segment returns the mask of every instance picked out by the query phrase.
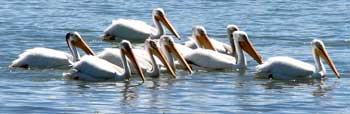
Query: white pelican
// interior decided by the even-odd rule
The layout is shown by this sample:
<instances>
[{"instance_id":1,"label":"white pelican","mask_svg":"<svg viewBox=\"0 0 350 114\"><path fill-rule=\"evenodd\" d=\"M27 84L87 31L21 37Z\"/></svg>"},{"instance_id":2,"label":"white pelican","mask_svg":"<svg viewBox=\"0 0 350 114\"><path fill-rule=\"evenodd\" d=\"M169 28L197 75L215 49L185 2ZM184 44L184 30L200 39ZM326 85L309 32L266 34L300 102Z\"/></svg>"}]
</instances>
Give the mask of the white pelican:
<instances>
[{"instance_id":1,"label":"white pelican","mask_svg":"<svg viewBox=\"0 0 350 114\"><path fill-rule=\"evenodd\" d=\"M123 64L122 66L118 66L111 63L103 59L99 58L96 56L85 56L79 61L73 64L72 71L64 74L64 76L73 79L77 80L94 81L112 80L121 81L130 78L131 74L131 73L128 61L127 63L127 58L133 63L136 68L138 73L143 81L145 81L145 79L142 71L137 62L133 52L131 48L132 47L130 42L125 40L122 40L120 44L121 46L120 51Z\"/></svg>"},{"instance_id":2,"label":"white pelican","mask_svg":"<svg viewBox=\"0 0 350 114\"><path fill-rule=\"evenodd\" d=\"M205 28L202 26L194 26L192 30L192 36L190 40L190 41L185 42L184 45L193 49L200 48L208 49L220 52L221 53L228 54L230 55L236 53L232 51L234 51L234 49L232 49L230 45L216 40L212 38L209 38ZM234 38L232 38L232 33L235 31L239 31L239 28L235 25L229 25L225 28L227 29L228 37L230 40ZM234 43L233 42L233 41L230 42Z\"/></svg>"},{"instance_id":3,"label":"white pelican","mask_svg":"<svg viewBox=\"0 0 350 114\"><path fill-rule=\"evenodd\" d=\"M186 60L192 67L192 69L205 70L213 70L232 69L236 69L245 68L247 64L243 51L247 52L248 54L260 64L262 64L262 58L260 55L253 46L249 39L247 34L245 32L241 31L235 31L234 33L233 31L233 36L234 46L233 44L237 57L237 61L236 58L230 55L223 54L212 50L204 49L199 48L185 55L184 56Z\"/></svg>"},{"instance_id":4,"label":"white pelican","mask_svg":"<svg viewBox=\"0 0 350 114\"><path fill-rule=\"evenodd\" d=\"M293 58L281 56L279 57L274 57L270 58L263 64L257 66L256 68L257 72L257 76L262 78L283 79L290 79L311 78L322 78L325 76L326 72L325 68L321 60L321 58L325 60L338 78L340 78L337 70L324 45L322 41L320 40L313 40L311 43L315 65L310 64Z\"/></svg>"},{"instance_id":5,"label":"white pelican","mask_svg":"<svg viewBox=\"0 0 350 114\"><path fill-rule=\"evenodd\" d=\"M69 65L74 62L78 61L80 57L78 52L77 51L76 47L82 49L86 54L91 55L95 55L94 53L85 42L82 38L78 32L68 32L66 36L66 41L69 48L72 54L72 55L62 51L46 48L38 47L30 49L25 50L17 59L13 61L11 65L8 66L11 68L15 67L26 68L37 68L41 69L46 68L69 68Z\"/></svg>"},{"instance_id":6,"label":"white pelican","mask_svg":"<svg viewBox=\"0 0 350 114\"><path fill-rule=\"evenodd\" d=\"M161 35L165 35L165 32L161 24L161 23L165 25L177 38L180 38L180 36L176 31L172 25L168 20L163 9L161 8L157 8L152 11L153 22L156 27L156 28L153 27L140 20L132 20L122 19L114 20L111 25L104 30L103 39L106 40L125 39L133 41L143 41L149 37L153 39L159 39Z\"/></svg>"},{"instance_id":7,"label":"white pelican","mask_svg":"<svg viewBox=\"0 0 350 114\"><path fill-rule=\"evenodd\" d=\"M193 73L192 70L187 62L183 56L178 50L179 47L184 47L179 44L176 44L171 36L167 35L164 35L160 38L159 43L160 47L163 53L165 53L165 55L167 58L171 67L174 71L176 71L176 67L174 61L174 57L172 56L175 56L182 65L181 69L182 68L183 68L189 72L191 74ZM193 50L188 50L191 51Z\"/></svg>"},{"instance_id":8,"label":"white pelican","mask_svg":"<svg viewBox=\"0 0 350 114\"><path fill-rule=\"evenodd\" d=\"M167 71L174 77L172 78L176 78L176 74L170 66L167 60L159 49L159 48L154 41L150 39L146 39L145 42L145 50L139 49L133 49L133 52L135 52L135 57L138 57L137 61L139 64L145 75L145 76L156 77L160 75L160 72L159 65L166 67ZM119 66L123 65L120 53L117 53L121 50L117 49L106 48L106 49L96 56L98 56L98 57L106 60L118 66ZM137 70L135 69L131 69L132 74L137 72ZM129 61L130 66L133 68L133 64ZM153 57L155 56L158 58L157 60Z\"/></svg>"}]
</instances>

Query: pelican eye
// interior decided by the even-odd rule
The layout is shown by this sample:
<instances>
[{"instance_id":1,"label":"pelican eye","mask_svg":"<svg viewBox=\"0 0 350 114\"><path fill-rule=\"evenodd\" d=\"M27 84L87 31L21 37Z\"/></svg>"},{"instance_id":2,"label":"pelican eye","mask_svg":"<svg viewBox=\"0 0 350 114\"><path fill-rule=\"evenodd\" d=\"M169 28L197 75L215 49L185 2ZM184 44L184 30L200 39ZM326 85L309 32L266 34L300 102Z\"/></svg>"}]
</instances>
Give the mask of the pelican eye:
<instances>
[{"instance_id":1,"label":"pelican eye","mask_svg":"<svg viewBox=\"0 0 350 114\"><path fill-rule=\"evenodd\" d=\"M233 27L228 30L233 31L237 31L239 30Z\"/></svg>"},{"instance_id":2,"label":"pelican eye","mask_svg":"<svg viewBox=\"0 0 350 114\"><path fill-rule=\"evenodd\" d=\"M150 43L151 47L157 47L156 43L153 41L148 42Z\"/></svg>"},{"instance_id":3,"label":"pelican eye","mask_svg":"<svg viewBox=\"0 0 350 114\"><path fill-rule=\"evenodd\" d=\"M318 49L322 49L323 47L320 42L315 42L315 44L314 44Z\"/></svg>"},{"instance_id":4,"label":"pelican eye","mask_svg":"<svg viewBox=\"0 0 350 114\"><path fill-rule=\"evenodd\" d=\"M175 43L171 40L170 36L166 36L165 38L164 36L164 40L165 40L167 44L173 44Z\"/></svg>"},{"instance_id":5,"label":"pelican eye","mask_svg":"<svg viewBox=\"0 0 350 114\"><path fill-rule=\"evenodd\" d=\"M246 35L240 34L239 35L239 39L242 41L246 41L248 39Z\"/></svg>"},{"instance_id":6,"label":"pelican eye","mask_svg":"<svg viewBox=\"0 0 350 114\"><path fill-rule=\"evenodd\" d=\"M202 30L197 31L201 34L204 34L204 31Z\"/></svg>"},{"instance_id":7,"label":"pelican eye","mask_svg":"<svg viewBox=\"0 0 350 114\"><path fill-rule=\"evenodd\" d=\"M131 44L127 42L122 41L121 45L120 43L121 47L127 48L125 49L130 48L131 48Z\"/></svg>"},{"instance_id":8,"label":"pelican eye","mask_svg":"<svg viewBox=\"0 0 350 114\"><path fill-rule=\"evenodd\" d=\"M75 34L71 34L72 41L73 40L78 40L78 36Z\"/></svg>"},{"instance_id":9,"label":"pelican eye","mask_svg":"<svg viewBox=\"0 0 350 114\"><path fill-rule=\"evenodd\" d=\"M157 15L162 16L163 14L160 10L159 12L158 10Z\"/></svg>"}]
</instances>

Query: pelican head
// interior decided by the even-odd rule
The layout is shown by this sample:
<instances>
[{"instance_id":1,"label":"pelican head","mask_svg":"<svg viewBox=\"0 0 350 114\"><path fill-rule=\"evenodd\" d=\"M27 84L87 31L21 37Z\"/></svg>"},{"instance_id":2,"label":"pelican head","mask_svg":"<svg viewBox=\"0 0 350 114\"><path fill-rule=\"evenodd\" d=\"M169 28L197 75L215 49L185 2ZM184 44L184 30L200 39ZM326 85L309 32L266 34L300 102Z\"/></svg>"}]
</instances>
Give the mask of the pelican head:
<instances>
[{"instance_id":1,"label":"pelican head","mask_svg":"<svg viewBox=\"0 0 350 114\"><path fill-rule=\"evenodd\" d=\"M340 78L339 74L340 75L335 66L326 49L322 41L320 40L315 39L315 41L314 39L311 43L314 53L317 56L315 57L319 57L325 60L328 64L332 70L335 74L337 78ZM320 66L323 67L323 66L324 65Z\"/></svg>"},{"instance_id":2,"label":"pelican head","mask_svg":"<svg viewBox=\"0 0 350 114\"><path fill-rule=\"evenodd\" d=\"M228 36L231 38L233 37L232 34L233 32L238 31L239 31L239 30L238 26L234 25L230 24L232 25L227 25L226 29L227 29Z\"/></svg>"},{"instance_id":3,"label":"pelican head","mask_svg":"<svg viewBox=\"0 0 350 114\"><path fill-rule=\"evenodd\" d=\"M157 45L155 41L151 39L146 39L145 41L145 45L146 49L150 50L149 51L151 56L154 55L158 57L165 66L170 74L174 77L172 78L176 78L176 75L172 68L170 66L168 62L168 61L164 55L160 50L160 49Z\"/></svg>"},{"instance_id":4,"label":"pelican head","mask_svg":"<svg viewBox=\"0 0 350 114\"><path fill-rule=\"evenodd\" d=\"M132 46L130 42L126 40L122 40L120 44L121 48L120 48L123 54L125 54L135 67L135 68L139 74L139 75L144 83L145 79L145 78L143 73L138 63L137 62L136 58L132 50Z\"/></svg>"},{"instance_id":5,"label":"pelican head","mask_svg":"<svg viewBox=\"0 0 350 114\"><path fill-rule=\"evenodd\" d=\"M240 31L239 30L238 26L234 25L227 25L226 29L227 29L228 38L229 38L231 44L234 44L233 38L233 34L232 33L236 31Z\"/></svg>"},{"instance_id":6,"label":"pelican head","mask_svg":"<svg viewBox=\"0 0 350 114\"><path fill-rule=\"evenodd\" d=\"M260 64L264 63L263 62L261 55L258 53L250 41L247 34L245 32L241 31L235 31L233 34L233 40L237 43L234 45L239 45L239 46L242 50L246 52L254 59Z\"/></svg>"},{"instance_id":7,"label":"pelican head","mask_svg":"<svg viewBox=\"0 0 350 114\"><path fill-rule=\"evenodd\" d=\"M79 55L76 49L76 47L77 47L83 50L86 54L91 55L95 55L95 54L92 50L82 38L80 34L77 32L68 32L66 35L66 41L69 48L74 57L75 60L73 61L78 61L79 57Z\"/></svg>"},{"instance_id":8,"label":"pelican head","mask_svg":"<svg viewBox=\"0 0 350 114\"><path fill-rule=\"evenodd\" d=\"M197 44L200 48L208 49L216 51L216 50L213 45L209 38L205 28L202 26L194 26L192 30L193 39L194 37Z\"/></svg>"},{"instance_id":9,"label":"pelican head","mask_svg":"<svg viewBox=\"0 0 350 114\"><path fill-rule=\"evenodd\" d=\"M155 9L154 9L152 14L154 17L156 21L160 22L169 30L171 30L169 31L173 33L171 34L173 34L177 37L175 38L178 38L179 40L180 36L170 22L167 18L163 9L161 8L157 8Z\"/></svg>"},{"instance_id":10,"label":"pelican head","mask_svg":"<svg viewBox=\"0 0 350 114\"><path fill-rule=\"evenodd\" d=\"M173 54L173 55L177 57L182 64L184 65L186 70L191 74L193 73L193 72L189 65L182 55L182 53L181 55L175 46L175 45L174 41L172 37L168 35L165 35L161 36L159 43L163 46L165 46L161 48L165 49L162 51L168 52L168 55ZM175 69L175 68L173 64L175 63L171 62L170 65L171 63L174 71ZM173 58L169 58L169 55L168 58L169 59L171 59ZM171 61L173 60L169 60Z\"/></svg>"}]
</instances>

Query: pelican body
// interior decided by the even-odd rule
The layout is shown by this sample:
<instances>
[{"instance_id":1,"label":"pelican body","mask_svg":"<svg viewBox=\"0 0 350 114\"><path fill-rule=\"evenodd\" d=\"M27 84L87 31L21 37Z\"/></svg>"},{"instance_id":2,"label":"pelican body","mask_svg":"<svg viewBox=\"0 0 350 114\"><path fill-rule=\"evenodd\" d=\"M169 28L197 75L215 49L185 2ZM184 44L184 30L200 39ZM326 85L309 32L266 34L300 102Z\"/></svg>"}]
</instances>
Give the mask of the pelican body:
<instances>
[{"instance_id":1,"label":"pelican body","mask_svg":"<svg viewBox=\"0 0 350 114\"><path fill-rule=\"evenodd\" d=\"M85 42L82 38L78 32L68 32L66 36L66 41L70 51L71 51L72 55L62 51L47 48L39 47L34 48L25 50L17 59L13 61L11 65L8 66L11 68L17 67L29 69L30 68L46 69L53 68L69 68L69 64L70 65L74 62L78 61L80 57L78 52L76 48L81 48L86 54L90 55L94 55L94 53Z\"/></svg>"},{"instance_id":2,"label":"pelican body","mask_svg":"<svg viewBox=\"0 0 350 114\"><path fill-rule=\"evenodd\" d=\"M185 55L184 56L186 60L192 67L192 69L203 70L215 70L234 69L238 69L245 68L247 64L243 51L247 52L248 54L260 64L262 64L262 58L258 52L256 50L250 41L247 34L245 32L241 31L236 31L232 33L233 35L233 39L229 41L233 41L234 45L231 45L233 50L234 48L237 56L237 59L234 57L230 55L220 53L212 50L204 49L199 48Z\"/></svg>"},{"instance_id":3,"label":"pelican body","mask_svg":"<svg viewBox=\"0 0 350 114\"><path fill-rule=\"evenodd\" d=\"M337 70L324 45L322 41L316 39L311 42L313 54L314 62L315 60L315 65L310 64L296 59L284 56L273 57L268 59L265 63L257 66L256 68L257 72L257 76L260 78L281 79L289 80L292 79L314 78L322 78L326 75L326 71L322 62L321 59L323 59L328 63L330 67L338 78L340 78Z\"/></svg>"},{"instance_id":4,"label":"pelican body","mask_svg":"<svg viewBox=\"0 0 350 114\"><path fill-rule=\"evenodd\" d=\"M161 8L158 8L154 9L152 14L153 20L153 22L156 27L156 28L153 27L140 20L132 20L122 19L114 20L111 25L104 30L103 39L106 40L126 39L132 41L137 41L141 42L150 37L150 38L155 39L159 39L161 35L165 35L165 30L164 30L162 25L160 24L164 24L166 28L167 28L178 38L180 38L180 36L172 25L167 18L163 9Z\"/></svg>"},{"instance_id":5,"label":"pelican body","mask_svg":"<svg viewBox=\"0 0 350 114\"><path fill-rule=\"evenodd\" d=\"M118 66L107 61L103 59L101 59L96 56L85 56L79 61L73 64L73 66L71 72L65 73L64 76L69 78L71 79L89 81L99 81L110 80L121 81L130 78L131 74L129 63L127 61L127 57L133 63L139 74L143 82L145 79L143 73L137 62L133 52L131 48L131 43L128 41L124 40L120 43L121 47L120 51L122 59L123 65L124 66Z\"/></svg>"}]
</instances>

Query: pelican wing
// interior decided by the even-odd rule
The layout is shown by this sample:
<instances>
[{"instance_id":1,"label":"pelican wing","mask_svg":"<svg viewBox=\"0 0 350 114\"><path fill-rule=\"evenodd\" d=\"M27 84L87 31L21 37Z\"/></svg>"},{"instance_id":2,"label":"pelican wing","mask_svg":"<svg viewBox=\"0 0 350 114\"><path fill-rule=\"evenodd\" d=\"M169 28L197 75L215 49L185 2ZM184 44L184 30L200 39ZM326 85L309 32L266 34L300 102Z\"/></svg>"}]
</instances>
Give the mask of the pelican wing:
<instances>
[{"instance_id":1,"label":"pelican wing","mask_svg":"<svg viewBox=\"0 0 350 114\"><path fill-rule=\"evenodd\" d=\"M224 43L216 40L212 38L210 40L212 43L215 49L219 52L225 54L231 54L232 53L232 49L230 45Z\"/></svg>"},{"instance_id":2,"label":"pelican wing","mask_svg":"<svg viewBox=\"0 0 350 114\"><path fill-rule=\"evenodd\" d=\"M123 66L121 58L120 49L110 48L105 48L102 52L97 55L98 57L107 61L118 66ZM142 69L147 69L152 68L152 66L150 62L148 53L145 53L145 51L143 51L135 49L134 52L136 57L138 58L137 61ZM128 60L129 66L130 64L131 72L133 73L137 73L135 68L131 62L132 61Z\"/></svg>"},{"instance_id":3,"label":"pelican wing","mask_svg":"<svg viewBox=\"0 0 350 114\"><path fill-rule=\"evenodd\" d=\"M184 56L187 61L191 64L199 67L203 67L205 69L214 69L212 70L223 69L232 68L232 65L236 63L236 59L234 57L216 52L211 50L203 49L197 49Z\"/></svg>"},{"instance_id":4,"label":"pelican wing","mask_svg":"<svg viewBox=\"0 0 350 114\"><path fill-rule=\"evenodd\" d=\"M222 42L216 40L212 38L210 38L210 41L213 45L216 50L221 53L226 54L231 54L233 50L232 50L231 46ZM195 41L192 37L189 38L190 40L183 43L183 45L189 48L193 49L197 49L198 47Z\"/></svg>"},{"instance_id":5,"label":"pelican wing","mask_svg":"<svg viewBox=\"0 0 350 114\"><path fill-rule=\"evenodd\" d=\"M282 57L274 57L270 58L263 64L259 65L256 67L257 71L257 75L263 77L267 77L267 75L271 75L274 77L272 78L283 79L291 79L302 78L306 76L312 76L310 75L314 72L315 68L313 65L307 63L293 58L281 56Z\"/></svg>"},{"instance_id":6,"label":"pelican wing","mask_svg":"<svg viewBox=\"0 0 350 114\"><path fill-rule=\"evenodd\" d=\"M179 44L176 43L175 46L177 49L177 51L178 49L180 53L184 56L189 54L192 53L193 49L183 45Z\"/></svg>"},{"instance_id":7,"label":"pelican wing","mask_svg":"<svg viewBox=\"0 0 350 114\"><path fill-rule=\"evenodd\" d=\"M105 35L107 33L114 36L118 38L132 40L146 39L147 38L152 34L156 33L156 29L142 21L137 20L123 19L117 19L119 20L114 20L111 25L104 30Z\"/></svg>"},{"instance_id":8,"label":"pelican wing","mask_svg":"<svg viewBox=\"0 0 350 114\"><path fill-rule=\"evenodd\" d=\"M14 60L10 66L11 67L20 67L24 65L26 65L31 68L68 68L69 64L70 65L73 58L71 55L65 52L60 51L52 49L46 48L32 48L34 49L30 49L24 50L26 51L19 55L18 59Z\"/></svg>"},{"instance_id":9,"label":"pelican wing","mask_svg":"<svg viewBox=\"0 0 350 114\"><path fill-rule=\"evenodd\" d=\"M196 43L195 42L192 37L189 37L189 40L183 43L183 45L189 48L193 49L197 49L198 47Z\"/></svg>"},{"instance_id":10,"label":"pelican wing","mask_svg":"<svg viewBox=\"0 0 350 114\"><path fill-rule=\"evenodd\" d=\"M83 56L82 59L74 64L73 67L78 73L75 74L85 74L78 77L82 80L95 79L103 79L101 80L108 79L114 79L117 74L125 71L123 69L105 60L99 58L95 56Z\"/></svg>"}]
</instances>

